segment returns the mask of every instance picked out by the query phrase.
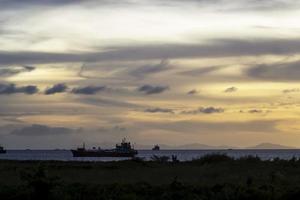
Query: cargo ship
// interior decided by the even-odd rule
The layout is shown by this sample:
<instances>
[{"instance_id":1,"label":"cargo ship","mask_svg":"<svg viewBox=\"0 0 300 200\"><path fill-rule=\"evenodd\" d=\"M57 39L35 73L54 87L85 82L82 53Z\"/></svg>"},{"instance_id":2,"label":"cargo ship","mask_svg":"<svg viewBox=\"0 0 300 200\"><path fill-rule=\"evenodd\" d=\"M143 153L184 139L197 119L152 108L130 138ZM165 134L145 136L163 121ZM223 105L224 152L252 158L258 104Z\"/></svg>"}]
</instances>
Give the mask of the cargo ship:
<instances>
[{"instance_id":1,"label":"cargo ship","mask_svg":"<svg viewBox=\"0 0 300 200\"><path fill-rule=\"evenodd\" d=\"M2 154L6 153L6 149L5 151L4 147L0 146L0 153Z\"/></svg>"},{"instance_id":2,"label":"cargo ship","mask_svg":"<svg viewBox=\"0 0 300 200\"><path fill-rule=\"evenodd\" d=\"M97 150L96 148L91 149L87 149L85 148L85 144L83 144L83 147L79 148L78 148L75 150L71 150L73 157L133 157L137 154L138 154L137 150L134 150L134 149L130 143L131 142L126 142L126 139L124 138L121 143L122 144L116 144L116 147L113 149L101 149L100 146Z\"/></svg>"}]
</instances>

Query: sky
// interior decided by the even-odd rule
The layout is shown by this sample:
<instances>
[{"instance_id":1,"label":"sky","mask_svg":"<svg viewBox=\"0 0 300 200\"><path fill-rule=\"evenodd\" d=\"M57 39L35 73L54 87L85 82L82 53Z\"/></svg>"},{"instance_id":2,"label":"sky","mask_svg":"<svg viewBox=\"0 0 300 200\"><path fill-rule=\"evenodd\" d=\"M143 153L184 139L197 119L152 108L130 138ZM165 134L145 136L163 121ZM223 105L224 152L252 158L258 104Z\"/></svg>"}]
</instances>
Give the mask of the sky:
<instances>
[{"instance_id":1,"label":"sky","mask_svg":"<svg viewBox=\"0 0 300 200\"><path fill-rule=\"evenodd\" d=\"M73 148L84 142L88 145L113 144L125 137L135 144L148 145L159 144L178 145L197 143L217 146L222 145L245 147L267 142L291 146L300 148L300 6L300 2L289 0L138 0L0 0L0 144L8 148L20 149L25 148L41 149L56 148Z\"/></svg>"}]
</instances>

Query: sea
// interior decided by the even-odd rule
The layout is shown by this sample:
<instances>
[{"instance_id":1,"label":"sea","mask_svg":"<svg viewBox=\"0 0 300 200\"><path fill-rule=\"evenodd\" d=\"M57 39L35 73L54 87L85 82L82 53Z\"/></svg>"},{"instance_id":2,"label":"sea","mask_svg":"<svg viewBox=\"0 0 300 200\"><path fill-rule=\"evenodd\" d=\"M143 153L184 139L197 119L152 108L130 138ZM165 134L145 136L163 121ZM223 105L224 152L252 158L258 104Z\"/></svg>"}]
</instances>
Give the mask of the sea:
<instances>
[{"instance_id":1,"label":"sea","mask_svg":"<svg viewBox=\"0 0 300 200\"><path fill-rule=\"evenodd\" d=\"M300 149L282 149L278 150L274 149L270 150L243 149L242 149L230 149L226 150L161 150L157 151L149 150L138 150L138 154L137 157L142 158L146 160L151 160L152 155L161 156L166 156L171 157L172 155L176 156L178 160L183 161L187 161L199 158L205 155L214 154L225 154L229 156L234 158L238 158L248 156L257 156L263 160L272 160L278 158L288 160L294 157L300 160ZM118 161L122 160L131 159L132 158L122 158L100 157L83 157L77 158L73 157L70 150L7 150L7 153L3 154L0 154L0 159L5 160L43 160L66 161Z\"/></svg>"}]
</instances>

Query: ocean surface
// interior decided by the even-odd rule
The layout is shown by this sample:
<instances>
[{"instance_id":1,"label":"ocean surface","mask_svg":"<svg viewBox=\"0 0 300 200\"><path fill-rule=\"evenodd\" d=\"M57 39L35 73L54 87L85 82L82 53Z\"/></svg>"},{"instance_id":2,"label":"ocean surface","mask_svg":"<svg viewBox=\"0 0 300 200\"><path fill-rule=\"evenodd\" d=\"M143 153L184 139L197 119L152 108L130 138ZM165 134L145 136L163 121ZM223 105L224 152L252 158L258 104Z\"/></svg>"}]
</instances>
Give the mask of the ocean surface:
<instances>
[{"instance_id":1,"label":"ocean surface","mask_svg":"<svg viewBox=\"0 0 300 200\"><path fill-rule=\"evenodd\" d=\"M145 158L146 160L150 160L152 155L163 156L169 156L176 155L180 161L185 161L194 159L208 154L212 154L216 153L223 154L236 158L242 157L250 155L259 157L263 160L268 160L273 159L277 157L281 159L290 159L294 157L300 158L300 149L276 150L239 150L233 149L235 150L162 150L158 151L146 150L138 150L138 154L137 157ZM7 154L0 154L0 159L13 160L46 160L69 161L114 161L130 159L131 158L108 158L110 157L102 158L89 157L81 158L74 158L70 150L7 150Z\"/></svg>"}]
</instances>

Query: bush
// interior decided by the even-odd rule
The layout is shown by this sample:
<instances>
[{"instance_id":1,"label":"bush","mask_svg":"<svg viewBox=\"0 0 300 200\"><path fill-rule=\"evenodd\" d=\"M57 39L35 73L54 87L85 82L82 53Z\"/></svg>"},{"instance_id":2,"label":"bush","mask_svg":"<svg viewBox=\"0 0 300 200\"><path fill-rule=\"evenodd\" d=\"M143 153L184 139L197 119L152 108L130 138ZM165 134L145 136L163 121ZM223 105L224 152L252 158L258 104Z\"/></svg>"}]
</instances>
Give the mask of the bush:
<instances>
[{"instance_id":1,"label":"bush","mask_svg":"<svg viewBox=\"0 0 300 200\"><path fill-rule=\"evenodd\" d=\"M242 157L236 160L241 161L243 161L251 163L256 162L260 162L261 160L258 156L254 156L250 155L248 156Z\"/></svg>"},{"instance_id":2,"label":"bush","mask_svg":"<svg viewBox=\"0 0 300 200\"><path fill-rule=\"evenodd\" d=\"M193 159L192 162L196 163L207 164L216 163L225 162L234 161L234 159L233 158L228 156L225 154L209 154L205 155L197 159Z\"/></svg>"},{"instance_id":3,"label":"bush","mask_svg":"<svg viewBox=\"0 0 300 200\"><path fill-rule=\"evenodd\" d=\"M30 191L31 195L30 195L32 199L42 199L46 200L51 198L51 192L54 187L58 185L58 178L48 176L43 166L39 165L37 169L33 173L23 172L21 175L21 180L23 180L28 190Z\"/></svg>"},{"instance_id":4,"label":"bush","mask_svg":"<svg viewBox=\"0 0 300 200\"><path fill-rule=\"evenodd\" d=\"M167 156L160 156L154 155L152 156L151 157L151 161L163 163L168 162L169 159L171 159Z\"/></svg>"}]
</instances>

